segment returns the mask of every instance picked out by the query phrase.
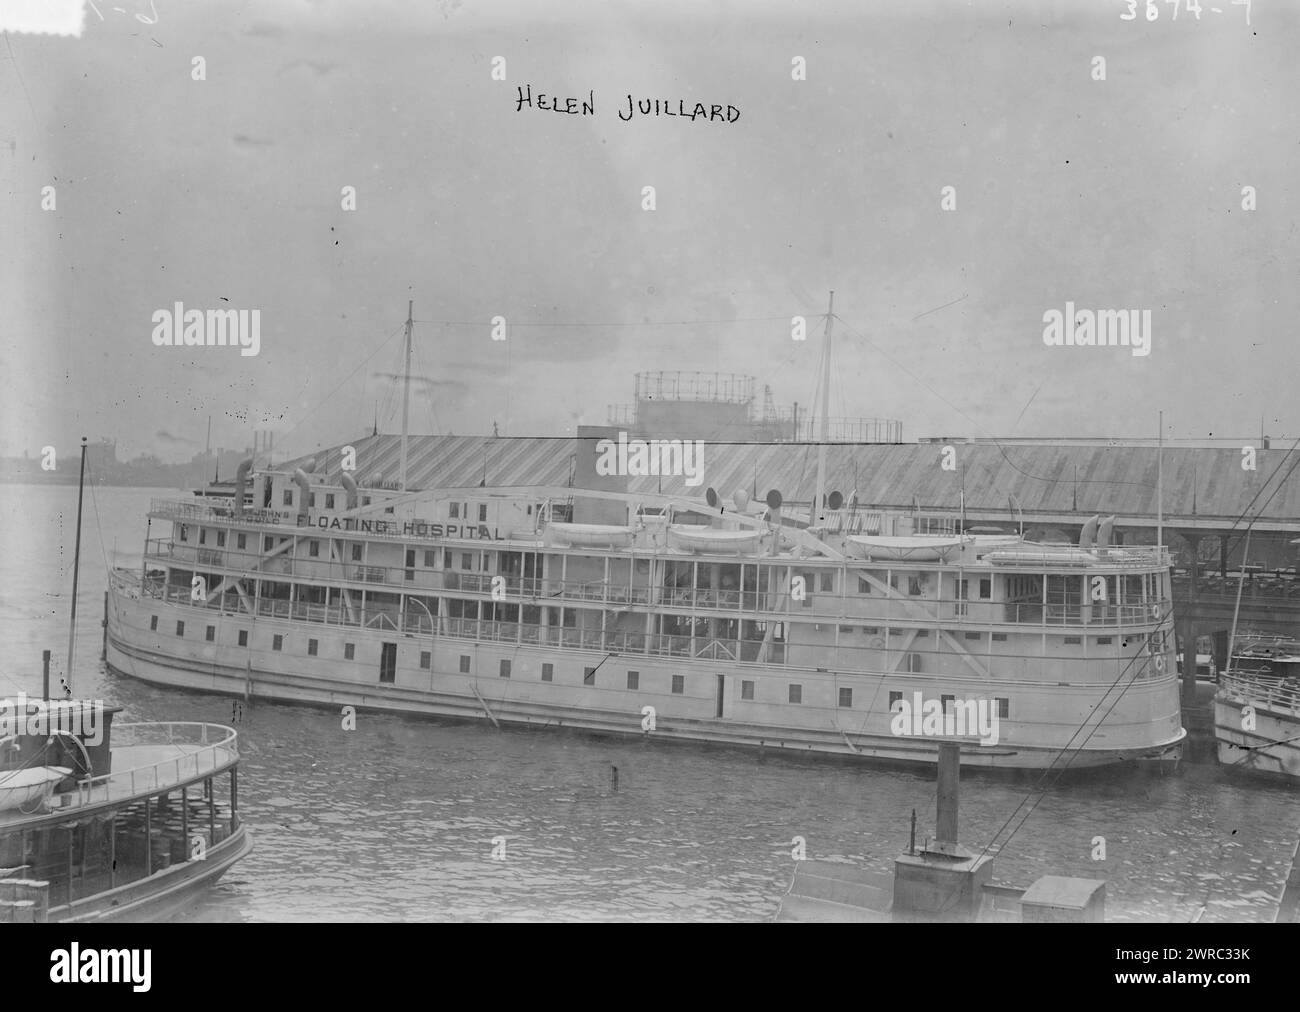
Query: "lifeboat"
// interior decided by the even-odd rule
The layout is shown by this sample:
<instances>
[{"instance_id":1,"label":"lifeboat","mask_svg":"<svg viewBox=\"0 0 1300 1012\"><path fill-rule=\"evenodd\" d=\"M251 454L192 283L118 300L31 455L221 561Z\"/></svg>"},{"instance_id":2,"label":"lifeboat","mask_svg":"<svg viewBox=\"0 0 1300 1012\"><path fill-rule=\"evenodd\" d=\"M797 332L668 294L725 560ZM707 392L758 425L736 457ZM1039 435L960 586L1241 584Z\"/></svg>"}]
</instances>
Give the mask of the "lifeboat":
<instances>
[{"instance_id":1,"label":"lifeboat","mask_svg":"<svg viewBox=\"0 0 1300 1012\"><path fill-rule=\"evenodd\" d=\"M912 536L848 535L845 540L849 553L858 557L891 560L926 561L941 560L960 549L964 539L957 536L918 535Z\"/></svg>"},{"instance_id":2,"label":"lifeboat","mask_svg":"<svg viewBox=\"0 0 1300 1012\"><path fill-rule=\"evenodd\" d=\"M57 784L73 773L69 768L50 766L40 766L10 771L0 771L0 811L15 809L29 810L38 805L43 806Z\"/></svg>"},{"instance_id":3,"label":"lifeboat","mask_svg":"<svg viewBox=\"0 0 1300 1012\"><path fill-rule=\"evenodd\" d=\"M680 551L727 554L731 553L742 554L756 549L759 545L763 532L758 530L727 530L691 525L672 525L668 530L670 545Z\"/></svg>"},{"instance_id":4,"label":"lifeboat","mask_svg":"<svg viewBox=\"0 0 1300 1012\"><path fill-rule=\"evenodd\" d=\"M1063 566L1082 567L1140 561L1141 556L1115 549L1088 549L1066 546L1031 545L1027 544L1021 547L991 551L984 557L988 562L1001 565Z\"/></svg>"},{"instance_id":5,"label":"lifeboat","mask_svg":"<svg viewBox=\"0 0 1300 1012\"><path fill-rule=\"evenodd\" d=\"M630 545L636 533L636 528L629 526L551 522L546 529L558 540L569 546L600 547L626 547Z\"/></svg>"}]
</instances>

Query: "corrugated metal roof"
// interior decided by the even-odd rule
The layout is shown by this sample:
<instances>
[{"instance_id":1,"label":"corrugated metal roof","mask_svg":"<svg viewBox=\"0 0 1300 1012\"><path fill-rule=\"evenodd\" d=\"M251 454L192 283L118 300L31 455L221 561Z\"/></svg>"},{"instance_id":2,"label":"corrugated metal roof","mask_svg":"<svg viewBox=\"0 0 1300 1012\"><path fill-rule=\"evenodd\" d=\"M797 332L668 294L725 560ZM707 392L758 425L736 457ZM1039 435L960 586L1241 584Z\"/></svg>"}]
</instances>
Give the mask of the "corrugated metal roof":
<instances>
[{"instance_id":1,"label":"corrugated metal roof","mask_svg":"<svg viewBox=\"0 0 1300 1012\"><path fill-rule=\"evenodd\" d=\"M1157 449L1149 446L1128 446L955 443L955 469L944 470L944 447L937 444L867 445L838 443L827 448L827 488L848 496L855 491L860 505L955 509L964 483L968 509L1007 510L1010 495L1024 512L1070 512L1152 516L1156 514ZM1300 518L1300 474L1283 479L1300 454L1279 448L1257 451L1256 470L1243 470L1241 450L1231 448L1167 448L1163 451L1165 515L1237 517L1246 513L1277 519ZM570 437L414 436L408 442L408 484L409 488L568 484L578 444ZM778 488L786 501L807 503L812 498L818 452L816 444L704 443L703 484L689 489L681 476L630 477L629 491L703 496L706 485L715 488L728 502L738 488L764 497L769 489ZM378 475L395 482L399 473L400 435L378 435L355 440L358 480L368 484ZM315 454L318 473L340 474L340 446ZM306 456L279 466L296 467Z\"/></svg>"}]
</instances>

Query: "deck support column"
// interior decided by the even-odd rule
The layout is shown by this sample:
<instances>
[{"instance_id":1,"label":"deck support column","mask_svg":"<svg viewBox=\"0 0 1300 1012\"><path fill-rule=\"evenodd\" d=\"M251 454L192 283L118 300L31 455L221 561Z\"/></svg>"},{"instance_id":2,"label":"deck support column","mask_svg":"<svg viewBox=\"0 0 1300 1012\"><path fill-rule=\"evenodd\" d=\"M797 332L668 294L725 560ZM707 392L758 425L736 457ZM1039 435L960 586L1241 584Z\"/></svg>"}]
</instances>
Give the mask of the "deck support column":
<instances>
[{"instance_id":1,"label":"deck support column","mask_svg":"<svg viewBox=\"0 0 1300 1012\"><path fill-rule=\"evenodd\" d=\"M1177 623L1176 631L1177 639L1176 649L1181 650L1183 658L1181 681L1184 716L1184 726L1186 726L1188 708L1194 705L1196 680L1196 651L1197 625L1193 620L1185 619Z\"/></svg>"},{"instance_id":2,"label":"deck support column","mask_svg":"<svg viewBox=\"0 0 1300 1012\"><path fill-rule=\"evenodd\" d=\"M116 812L110 817L109 824L109 881L110 889L116 887L116 848L117 826L117 817Z\"/></svg>"}]
</instances>

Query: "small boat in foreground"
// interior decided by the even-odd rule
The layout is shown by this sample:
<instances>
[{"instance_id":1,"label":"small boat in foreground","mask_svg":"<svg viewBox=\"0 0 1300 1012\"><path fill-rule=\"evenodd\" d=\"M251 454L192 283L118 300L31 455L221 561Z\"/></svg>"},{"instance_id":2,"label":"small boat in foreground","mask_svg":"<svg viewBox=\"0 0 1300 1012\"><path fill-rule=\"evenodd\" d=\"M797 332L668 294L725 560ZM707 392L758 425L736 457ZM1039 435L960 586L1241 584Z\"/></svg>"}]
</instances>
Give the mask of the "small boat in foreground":
<instances>
[{"instance_id":1,"label":"small boat in foreground","mask_svg":"<svg viewBox=\"0 0 1300 1012\"><path fill-rule=\"evenodd\" d=\"M205 723L143 723L112 726L113 709L86 702L75 703L3 700L0 705L29 724L46 707L81 708L80 730L10 735L0 743L0 922L81 922L163 920L176 914L252 849L238 813L237 734L231 728Z\"/></svg>"}]
</instances>

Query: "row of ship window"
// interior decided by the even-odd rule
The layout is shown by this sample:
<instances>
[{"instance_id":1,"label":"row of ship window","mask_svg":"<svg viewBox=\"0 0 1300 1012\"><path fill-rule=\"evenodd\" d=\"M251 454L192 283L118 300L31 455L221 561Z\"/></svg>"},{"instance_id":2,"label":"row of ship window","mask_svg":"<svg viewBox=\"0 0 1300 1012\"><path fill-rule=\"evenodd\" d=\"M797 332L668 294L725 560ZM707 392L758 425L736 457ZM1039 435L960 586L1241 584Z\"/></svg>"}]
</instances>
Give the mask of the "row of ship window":
<instances>
[{"instance_id":1,"label":"row of ship window","mask_svg":"<svg viewBox=\"0 0 1300 1012\"><path fill-rule=\"evenodd\" d=\"M853 705L853 689L849 687L838 687L838 707L850 709ZM756 680L741 679L741 700L754 700ZM802 704L802 684L788 682L788 703ZM671 694L684 694L685 675L675 674L671 676ZM639 670L626 670L626 689L639 690ZM584 665L583 685L595 687L597 667ZM542 662L540 680L546 682L554 681L554 663ZM499 659L499 677L510 678L512 673L512 662L508 659ZM459 658L459 673L471 674L472 656L461 654ZM1009 698L996 698L1000 718L1009 718ZM419 667L424 670L431 670L431 651L420 651ZM393 682L395 674L395 666L381 668L381 682ZM355 660L355 643L344 643L344 660ZM310 637L307 641L307 655L318 656L318 640ZM283 650L284 638L283 634L273 634L272 651ZM238 646L248 646L248 630L238 630ZM215 640L215 625L206 625L205 640L210 642ZM942 694L940 698L946 713L955 696ZM903 693L894 691L889 693L890 708L903 697ZM184 621L176 621L176 635L184 637ZM158 616L151 616L150 630L157 631Z\"/></svg>"}]
</instances>

